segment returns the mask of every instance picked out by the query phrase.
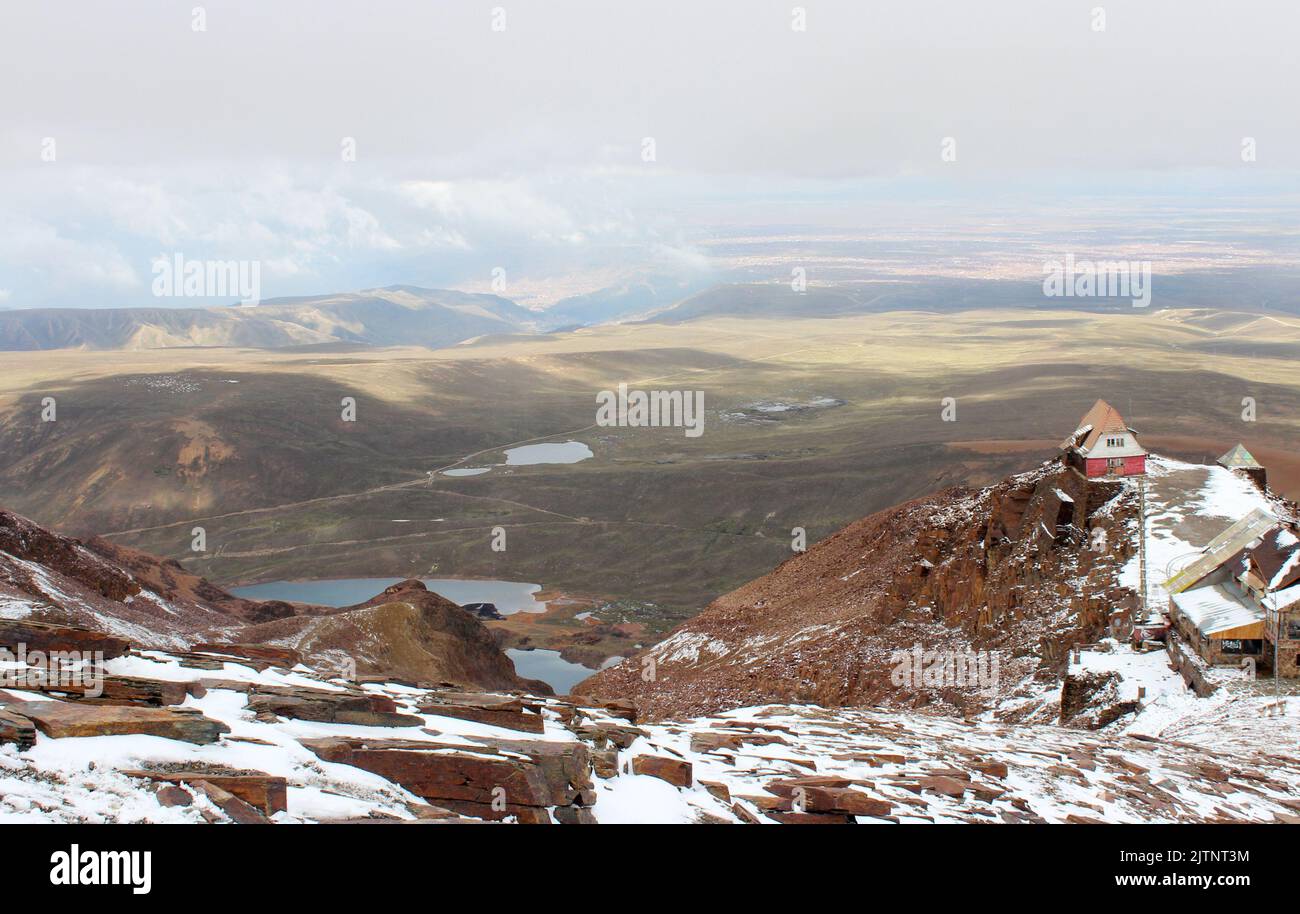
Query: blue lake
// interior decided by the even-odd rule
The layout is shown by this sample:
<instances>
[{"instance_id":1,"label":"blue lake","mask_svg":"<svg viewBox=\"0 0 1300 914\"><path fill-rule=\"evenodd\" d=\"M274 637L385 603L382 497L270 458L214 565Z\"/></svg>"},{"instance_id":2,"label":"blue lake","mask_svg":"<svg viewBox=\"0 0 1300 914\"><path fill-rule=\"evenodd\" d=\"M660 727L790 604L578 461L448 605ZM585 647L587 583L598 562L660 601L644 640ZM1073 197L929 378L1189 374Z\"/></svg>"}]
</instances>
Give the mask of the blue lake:
<instances>
[{"instance_id":1,"label":"blue lake","mask_svg":"<svg viewBox=\"0 0 1300 914\"><path fill-rule=\"evenodd\" d=\"M568 694L577 683L593 675L596 671L581 665L564 660L557 651L541 649L524 650L511 648L506 650L506 654L510 657L514 664L517 674L524 678L539 679L550 684L557 694Z\"/></svg>"}]
</instances>

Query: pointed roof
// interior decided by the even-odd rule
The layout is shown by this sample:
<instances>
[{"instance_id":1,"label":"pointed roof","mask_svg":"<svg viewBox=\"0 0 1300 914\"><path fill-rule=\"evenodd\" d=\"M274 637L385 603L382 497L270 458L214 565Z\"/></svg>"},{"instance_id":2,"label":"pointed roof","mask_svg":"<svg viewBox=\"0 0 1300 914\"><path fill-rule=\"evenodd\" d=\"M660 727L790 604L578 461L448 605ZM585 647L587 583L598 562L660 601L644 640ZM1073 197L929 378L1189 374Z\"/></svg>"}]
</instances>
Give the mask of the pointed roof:
<instances>
[{"instance_id":1,"label":"pointed roof","mask_svg":"<svg viewBox=\"0 0 1300 914\"><path fill-rule=\"evenodd\" d=\"M1230 469L1261 468L1256 458L1239 442L1229 451L1218 459L1218 464Z\"/></svg>"},{"instance_id":2,"label":"pointed roof","mask_svg":"<svg viewBox=\"0 0 1300 914\"><path fill-rule=\"evenodd\" d=\"M1188 590L1215 571L1240 556L1265 534L1278 526L1278 521L1271 513L1256 508L1248 515L1218 534L1201 550L1201 554L1190 564L1181 569L1165 582L1166 588L1172 595Z\"/></svg>"},{"instance_id":3,"label":"pointed roof","mask_svg":"<svg viewBox=\"0 0 1300 914\"><path fill-rule=\"evenodd\" d=\"M1099 439L1105 434L1131 431L1121 414L1112 406L1105 401L1099 399L1080 421L1078 429L1061 444L1063 448L1079 447L1086 451L1091 450Z\"/></svg>"}]
</instances>

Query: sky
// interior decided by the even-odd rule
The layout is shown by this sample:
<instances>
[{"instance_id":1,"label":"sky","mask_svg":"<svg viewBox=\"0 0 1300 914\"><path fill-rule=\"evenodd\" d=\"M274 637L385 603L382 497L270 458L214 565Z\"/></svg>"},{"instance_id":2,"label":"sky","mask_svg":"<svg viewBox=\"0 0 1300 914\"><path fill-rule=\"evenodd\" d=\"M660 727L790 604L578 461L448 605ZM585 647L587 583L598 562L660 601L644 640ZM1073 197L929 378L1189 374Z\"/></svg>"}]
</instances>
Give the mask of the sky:
<instances>
[{"instance_id":1,"label":"sky","mask_svg":"<svg viewBox=\"0 0 1300 914\"><path fill-rule=\"evenodd\" d=\"M496 269L509 278L504 293L537 305L638 272L716 271L707 240L716 234L898 225L898 209L915 205L917 225L982 224L995 212L1031 211L1042 226L1068 225L1081 199L1109 200L1118 224L1154 196L1197 213L1215 205L1256 208L1266 223L1281 202L1292 222L1300 173L1300 121L1295 117L1300 58L1294 51L1300 8L1280 0L1140 0L1069 2L661 0L651 4L549 0L403 2L134 0L130 5L83 2L8 5L0 34L0 308L154 306L198 303L152 296L152 265L157 256L258 261L265 296L319 293L399 283L486 289Z\"/></svg>"}]
</instances>

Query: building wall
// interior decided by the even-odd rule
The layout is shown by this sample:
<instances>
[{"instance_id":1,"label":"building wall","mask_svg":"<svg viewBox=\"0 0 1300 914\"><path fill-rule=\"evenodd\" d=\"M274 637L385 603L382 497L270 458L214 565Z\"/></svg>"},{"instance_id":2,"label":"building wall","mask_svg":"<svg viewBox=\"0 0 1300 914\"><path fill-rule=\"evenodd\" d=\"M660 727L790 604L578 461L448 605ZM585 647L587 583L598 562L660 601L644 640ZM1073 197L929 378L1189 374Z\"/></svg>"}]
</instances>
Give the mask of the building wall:
<instances>
[{"instance_id":1,"label":"building wall","mask_svg":"<svg viewBox=\"0 0 1300 914\"><path fill-rule=\"evenodd\" d=\"M1265 640L1260 640L1260 650L1249 653L1228 653L1223 650L1224 642L1204 637L1188 618L1179 611L1171 599L1169 605L1170 616L1175 630L1183 642L1193 648L1206 663L1212 666L1218 665L1239 667L1246 656L1254 657L1259 665L1268 666L1272 661L1272 644ZM1285 656L1279 659L1285 661ZM1294 654L1291 659L1296 660Z\"/></svg>"},{"instance_id":2,"label":"building wall","mask_svg":"<svg viewBox=\"0 0 1300 914\"><path fill-rule=\"evenodd\" d=\"M1277 656L1280 675L1285 678L1300 678L1300 639L1293 637L1300 629L1300 611L1289 609L1282 612L1282 638L1278 644ZM1264 660L1270 667L1273 663L1274 647L1272 640L1265 641Z\"/></svg>"},{"instance_id":3,"label":"building wall","mask_svg":"<svg viewBox=\"0 0 1300 914\"><path fill-rule=\"evenodd\" d=\"M1146 456L1120 458L1124 461L1122 469L1116 471L1115 475L1129 476L1146 474ZM1097 478L1111 475L1108 459L1102 458L1096 458L1088 457L1085 463L1085 473L1090 478Z\"/></svg>"}]
</instances>

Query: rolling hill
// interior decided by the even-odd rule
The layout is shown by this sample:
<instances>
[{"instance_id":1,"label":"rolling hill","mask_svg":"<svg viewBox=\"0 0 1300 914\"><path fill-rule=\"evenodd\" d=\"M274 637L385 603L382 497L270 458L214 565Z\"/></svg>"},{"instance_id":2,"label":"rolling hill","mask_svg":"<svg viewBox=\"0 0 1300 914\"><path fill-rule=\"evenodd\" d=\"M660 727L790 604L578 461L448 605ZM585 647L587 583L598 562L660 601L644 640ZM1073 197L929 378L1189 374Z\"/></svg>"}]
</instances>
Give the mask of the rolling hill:
<instances>
[{"instance_id":1,"label":"rolling hill","mask_svg":"<svg viewBox=\"0 0 1300 914\"><path fill-rule=\"evenodd\" d=\"M309 297L270 299L255 307L102 309L44 309L0 311L0 351L26 351L71 348L97 350L135 350L178 347L276 348L316 344L347 343L377 346L416 345L434 348L455 344L484 334L513 333L531 329L535 314L500 296L392 285L382 289Z\"/></svg>"}]
</instances>

